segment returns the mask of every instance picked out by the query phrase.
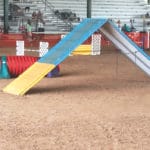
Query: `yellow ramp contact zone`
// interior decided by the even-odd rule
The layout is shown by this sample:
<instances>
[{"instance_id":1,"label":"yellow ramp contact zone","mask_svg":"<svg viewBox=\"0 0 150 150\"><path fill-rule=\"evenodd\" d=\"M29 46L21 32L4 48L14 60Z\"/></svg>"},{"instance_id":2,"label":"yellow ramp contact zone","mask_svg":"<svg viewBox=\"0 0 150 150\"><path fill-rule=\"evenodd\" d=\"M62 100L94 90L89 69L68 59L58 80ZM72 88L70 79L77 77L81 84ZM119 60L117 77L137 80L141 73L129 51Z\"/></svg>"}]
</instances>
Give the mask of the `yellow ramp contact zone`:
<instances>
[{"instance_id":1,"label":"yellow ramp contact zone","mask_svg":"<svg viewBox=\"0 0 150 150\"><path fill-rule=\"evenodd\" d=\"M92 45L87 45L83 44L79 46L70 54L73 55L91 55L92 53Z\"/></svg>"},{"instance_id":2,"label":"yellow ramp contact zone","mask_svg":"<svg viewBox=\"0 0 150 150\"><path fill-rule=\"evenodd\" d=\"M10 84L6 86L3 90L5 93L8 93L16 95L23 95L32 87L36 84L47 74L56 66L53 64L49 64L36 62L23 73L17 78L10 83Z\"/></svg>"}]
</instances>

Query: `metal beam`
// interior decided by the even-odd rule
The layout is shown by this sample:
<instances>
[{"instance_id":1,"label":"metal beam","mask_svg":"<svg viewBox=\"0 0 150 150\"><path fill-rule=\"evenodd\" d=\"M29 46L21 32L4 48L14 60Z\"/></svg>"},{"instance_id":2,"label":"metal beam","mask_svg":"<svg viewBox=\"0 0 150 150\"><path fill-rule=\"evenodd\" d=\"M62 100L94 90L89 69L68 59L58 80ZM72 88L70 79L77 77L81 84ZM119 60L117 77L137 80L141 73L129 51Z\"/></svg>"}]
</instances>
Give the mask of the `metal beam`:
<instances>
[{"instance_id":1,"label":"metal beam","mask_svg":"<svg viewBox=\"0 0 150 150\"><path fill-rule=\"evenodd\" d=\"M8 0L3 0L4 4L4 33L8 33L9 26L8 21Z\"/></svg>"},{"instance_id":2,"label":"metal beam","mask_svg":"<svg viewBox=\"0 0 150 150\"><path fill-rule=\"evenodd\" d=\"M92 4L92 0L87 0L87 18L91 18L91 12Z\"/></svg>"}]
</instances>

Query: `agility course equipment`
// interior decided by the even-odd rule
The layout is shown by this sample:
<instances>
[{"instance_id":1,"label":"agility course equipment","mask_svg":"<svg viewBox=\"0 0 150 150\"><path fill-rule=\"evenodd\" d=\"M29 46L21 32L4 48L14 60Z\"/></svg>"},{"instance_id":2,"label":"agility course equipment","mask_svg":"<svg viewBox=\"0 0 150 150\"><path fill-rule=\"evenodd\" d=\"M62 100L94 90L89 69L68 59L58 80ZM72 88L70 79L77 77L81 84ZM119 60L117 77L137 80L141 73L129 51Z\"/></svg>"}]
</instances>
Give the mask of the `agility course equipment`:
<instances>
[{"instance_id":1,"label":"agility course equipment","mask_svg":"<svg viewBox=\"0 0 150 150\"><path fill-rule=\"evenodd\" d=\"M91 42L89 44L85 44L83 43L76 48L71 52L71 56L76 55L100 55L101 51L101 34L92 34L91 38ZM67 35L62 35L61 38L63 38Z\"/></svg>"},{"instance_id":2,"label":"agility course equipment","mask_svg":"<svg viewBox=\"0 0 150 150\"><path fill-rule=\"evenodd\" d=\"M0 75L0 79L3 79L1 78L5 79L9 79L10 77L10 75L8 70L7 63L6 56L2 56L0 62L1 62Z\"/></svg>"},{"instance_id":3,"label":"agility course equipment","mask_svg":"<svg viewBox=\"0 0 150 150\"><path fill-rule=\"evenodd\" d=\"M100 55L101 45L101 35L99 34L93 34L91 37L91 43L87 44L82 44L77 47L71 54L72 55ZM16 55L19 56L24 56L26 51L31 52L36 52L40 55L38 56L41 57L47 53L49 48L47 47L49 47L49 43L47 42L39 42L39 50L31 49L25 49L25 48L24 44L25 45L24 41L16 41ZM65 37L67 35L61 35L61 39Z\"/></svg>"},{"instance_id":4,"label":"agility course equipment","mask_svg":"<svg viewBox=\"0 0 150 150\"><path fill-rule=\"evenodd\" d=\"M22 73L34 63L39 59L39 57L29 56L2 56L0 62L1 66L0 64L0 78L2 79L6 79L13 78L18 76ZM47 74L47 77L55 77L59 75L60 68L59 65L57 66L51 71Z\"/></svg>"},{"instance_id":5,"label":"agility course equipment","mask_svg":"<svg viewBox=\"0 0 150 150\"><path fill-rule=\"evenodd\" d=\"M49 47L49 43L47 42L39 42L39 49L37 50L29 49L25 49L25 48L24 44L25 46L24 41L20 40L22 41L18 40L20 41L16 41L16 55L19 56L24 56L25 55L25 51L33 52L37 52L39 55L39 57L41 57L45 55L48 51Z\"/></svg>"},{"instance_id":6,"label":"agility course equipment","mask_svg":"<svg viewBox=\"0 0 150 150\"><path fill-rule=\"evenodd\" d=\"M16 77L22 73L28 68L35 62L39 59L38 57L28 56L7 56L6 59L7 57L7 62L8 70L10 74L10 77Z\"/></svg>"},{"instance_id":7,"label":"agility course equipment","mask_svg":"<svg viewBox=\"0 0 150 150\"><path fill-rule=\"evenodd\" d=\"M22 95L26 93L29 89L37 83L51 70L57 65L59 64L69 56L73 50L81 44L90 36L99 29L118 49L120 49L122 53L126 56L146 73L150 76L150 57L130 39L122 32L119 29L113 22L107 19L92 19L86 18L88 19L85 19L77 26L64 38L56 45L45 55L41 58L22 74L3 89L4 92L16 95Z\"/></svg>"}]
</instances>

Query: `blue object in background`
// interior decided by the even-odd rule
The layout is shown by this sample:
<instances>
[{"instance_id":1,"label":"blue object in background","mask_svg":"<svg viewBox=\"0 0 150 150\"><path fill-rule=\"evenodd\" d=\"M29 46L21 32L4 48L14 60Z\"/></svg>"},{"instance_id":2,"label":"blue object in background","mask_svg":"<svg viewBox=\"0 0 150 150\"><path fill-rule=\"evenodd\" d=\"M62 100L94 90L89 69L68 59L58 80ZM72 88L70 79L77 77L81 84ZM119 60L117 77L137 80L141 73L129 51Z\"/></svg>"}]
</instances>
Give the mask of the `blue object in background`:
<instances>
[{"instance_id":1,"label":"blue object in background","mask_svg":"<svg viewBox=\"0 0 150 150\"><path fill-rule=\"evenodd\" d=\"M60 69L59 66L56 66L52 71L47 74L47 76L48 78L55 77L59 76Z\"/></svg>"}]
</instances>

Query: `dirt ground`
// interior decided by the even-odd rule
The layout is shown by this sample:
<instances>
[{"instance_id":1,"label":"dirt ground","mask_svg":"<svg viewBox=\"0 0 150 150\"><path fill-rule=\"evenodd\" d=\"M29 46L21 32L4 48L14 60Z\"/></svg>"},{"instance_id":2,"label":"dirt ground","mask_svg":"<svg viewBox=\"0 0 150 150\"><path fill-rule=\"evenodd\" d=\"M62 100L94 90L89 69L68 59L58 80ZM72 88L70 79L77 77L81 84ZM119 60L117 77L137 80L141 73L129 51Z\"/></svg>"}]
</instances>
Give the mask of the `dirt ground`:
<instances>
[{"instance_id":1,"label":"dirt ground","mask_svg":"<svg viewBox=\"0 0 150 150\"><path fill-rule=\"evenodd\" d=\"M2 92L2 89L14 79L1 79L0 90L0 150L150 150L150 78L124 56L115 49L109 50L105 48L100 56L78 56L68 57L60 66L60 77L54 78L44 78L36 85L24 96L16 96L7 94ZM4 55L7 51L1 51L1 55Z\"/></svg>"}]
</instances>

